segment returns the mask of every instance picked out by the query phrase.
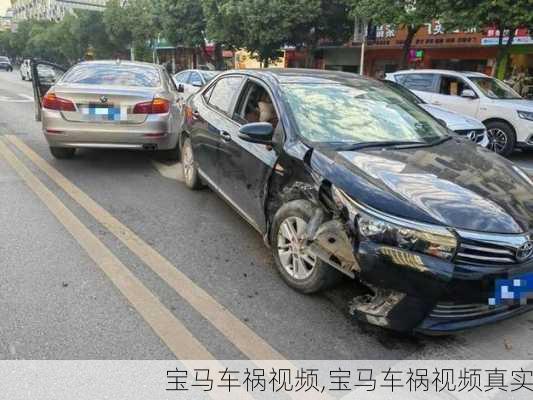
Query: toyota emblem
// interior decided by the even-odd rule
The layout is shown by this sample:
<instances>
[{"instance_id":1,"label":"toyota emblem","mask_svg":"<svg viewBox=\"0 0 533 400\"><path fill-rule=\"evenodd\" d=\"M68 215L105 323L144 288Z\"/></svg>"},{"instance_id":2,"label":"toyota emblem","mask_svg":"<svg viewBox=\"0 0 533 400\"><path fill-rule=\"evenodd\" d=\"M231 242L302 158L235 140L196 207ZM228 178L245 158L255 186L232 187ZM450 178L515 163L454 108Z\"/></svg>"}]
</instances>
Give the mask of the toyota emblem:
<instances>
[{"instance_id":1,"label":"toyota emblem","mask_svg":"<svg viewBox=\"0 0 533 400\"><path fill-rule=\"evenodd\" d=\"M108 98L105 96L101 96L100 99L101 103L106 103L108 102Z\"/></svg>"},{"instance_id":2,"label":"toyota emblem","mask_svg":"<svg viewBox=\"0 0 533 400\"><path fill-rule=\"evenodd\" d=\"M529 240L525 243L519 248L518 249L516 254L517 260L521 262L525 261L529 259L533 256L533 242Z\"/></svg>"}]
</instances>

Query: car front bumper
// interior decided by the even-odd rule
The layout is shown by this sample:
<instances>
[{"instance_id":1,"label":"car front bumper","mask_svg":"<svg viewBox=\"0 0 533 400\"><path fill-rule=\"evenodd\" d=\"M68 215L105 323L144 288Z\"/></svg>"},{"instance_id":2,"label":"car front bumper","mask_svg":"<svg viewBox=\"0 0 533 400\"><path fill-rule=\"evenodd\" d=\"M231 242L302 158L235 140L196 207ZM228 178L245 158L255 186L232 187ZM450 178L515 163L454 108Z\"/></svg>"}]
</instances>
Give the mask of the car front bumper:
<instances>
[{"instance_id":1,"label":"car front bumper","mask_svg":"<svg viewBox=\"0 0 533 400\"><path fill-rule=\"evenodd\" d=\"M433 257L376 244L369 241L364 241L359 244L355 253L360 269L359 273L360 279L374 291L374 295L363 299L355 298L351 309L354 315L360 319L392 330L404 332L418 332L430 335L449 334L513 317L533 309L533 305L507 305L489 306L489 298L495 297L496 285L497 280L533 273L533 262L508 266L505 272L501 269L497 270L473 268Z\"/></svg>"},{"instance_id":2,"label":"car front bumper","mask_svg":"<svg viewBox=\"0 0 533 400\"><path fill-rule=\"evenodd\" d=\"M176 147L178 140L177 132L173 132L168 121L168 116L163 117L158 115L148 116L147 120L140 124L132 124L85 122L73 122L65 120L59 111L42 109L42 123L43 133L50 147L105 148L149 150L168 150Z\"/></svg>"}]
</instances>

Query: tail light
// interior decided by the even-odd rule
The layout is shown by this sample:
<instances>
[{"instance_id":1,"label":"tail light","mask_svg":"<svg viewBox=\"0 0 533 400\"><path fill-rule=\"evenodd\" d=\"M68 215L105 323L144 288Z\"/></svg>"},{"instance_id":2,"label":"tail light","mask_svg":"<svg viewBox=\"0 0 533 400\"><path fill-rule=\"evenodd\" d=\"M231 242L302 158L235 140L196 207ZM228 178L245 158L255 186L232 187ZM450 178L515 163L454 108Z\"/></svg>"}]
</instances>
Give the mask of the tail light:
<instances>
[{"instance_id":1,"label":"tail light","mask_svg":"<svg viewBox=\"0 0 533 400\"><path fill-rule=\"evenodd\" d=\"M73 112L77 110L73 102L56 96L54 93L47 93L43 98L42 103L42 107L47 109L63 111L69 111Z\"/></svg>"},{"instance_id":2,"label":"tail light","mask_svg":"<svg viewBox=\"0 0 533 400\"><path fill-rule=\"evenodd\" d=\"M133 114L163 114L168 112L170 108L170 103L168 100L160 98L154 98L152 101L139 103L134 106L133 110Z\"/></svg>"}]
</instances>

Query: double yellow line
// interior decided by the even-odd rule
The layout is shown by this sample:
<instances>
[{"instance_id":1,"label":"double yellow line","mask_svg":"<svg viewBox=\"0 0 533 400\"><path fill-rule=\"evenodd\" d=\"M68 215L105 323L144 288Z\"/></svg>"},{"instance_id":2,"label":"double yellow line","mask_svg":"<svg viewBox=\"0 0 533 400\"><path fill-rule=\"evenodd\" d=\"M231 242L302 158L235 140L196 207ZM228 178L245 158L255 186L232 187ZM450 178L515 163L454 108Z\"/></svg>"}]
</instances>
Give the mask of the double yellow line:
<instances>
[{"instance_id":1,"label":"double yellow line","mask_svg":"<svg viewBox=\"0 0 533 400\"><path fill-rule=\"evenodd\" d=\"M10 144L15 147L94 218L117 237L153 271L242 352L248 358L254 360L284 360L283 356L227 309L175 267L174 265L108 212L15 136L8 135L0 138L0 153L28 186L42 201L132 305L174 354L179 360L211 360L216 359L191 333L130 270L42 183L10 149Z\"/></svg>"}]
</instances>

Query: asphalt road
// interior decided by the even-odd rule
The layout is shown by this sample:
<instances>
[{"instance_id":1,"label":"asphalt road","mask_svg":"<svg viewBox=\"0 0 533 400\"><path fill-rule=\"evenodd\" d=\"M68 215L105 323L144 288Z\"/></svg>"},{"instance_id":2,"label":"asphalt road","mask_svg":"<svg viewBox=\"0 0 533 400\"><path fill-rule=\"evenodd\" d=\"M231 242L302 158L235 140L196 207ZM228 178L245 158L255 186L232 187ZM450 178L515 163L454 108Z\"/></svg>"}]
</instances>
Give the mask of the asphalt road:
<instances>
[{"instance_id":1,"label":"asphalt road","mask_svg":"<svg viewBox=\"0 0 533 400\"><path fill-rule=\"evenodd\" d=\"M296 359L524 359L533 357L533 314L446 338L404 337L354 321L346 313L347 304L357 289L350 281L331 292L313 296L300 295L285 286L276 273L270 253L258 235L228 206L210 191L190 192L180 181L179 167L162 165L145 153L109 151L80 151L74 160L58 161L51 156L34 116L31 83L22 81L16 72L0 74L0 359L166 359L207 355L220 359L269 358L275 356ZM512 157L533 172L533 154L518 154Z\"/></svg>"}]
</instances>

